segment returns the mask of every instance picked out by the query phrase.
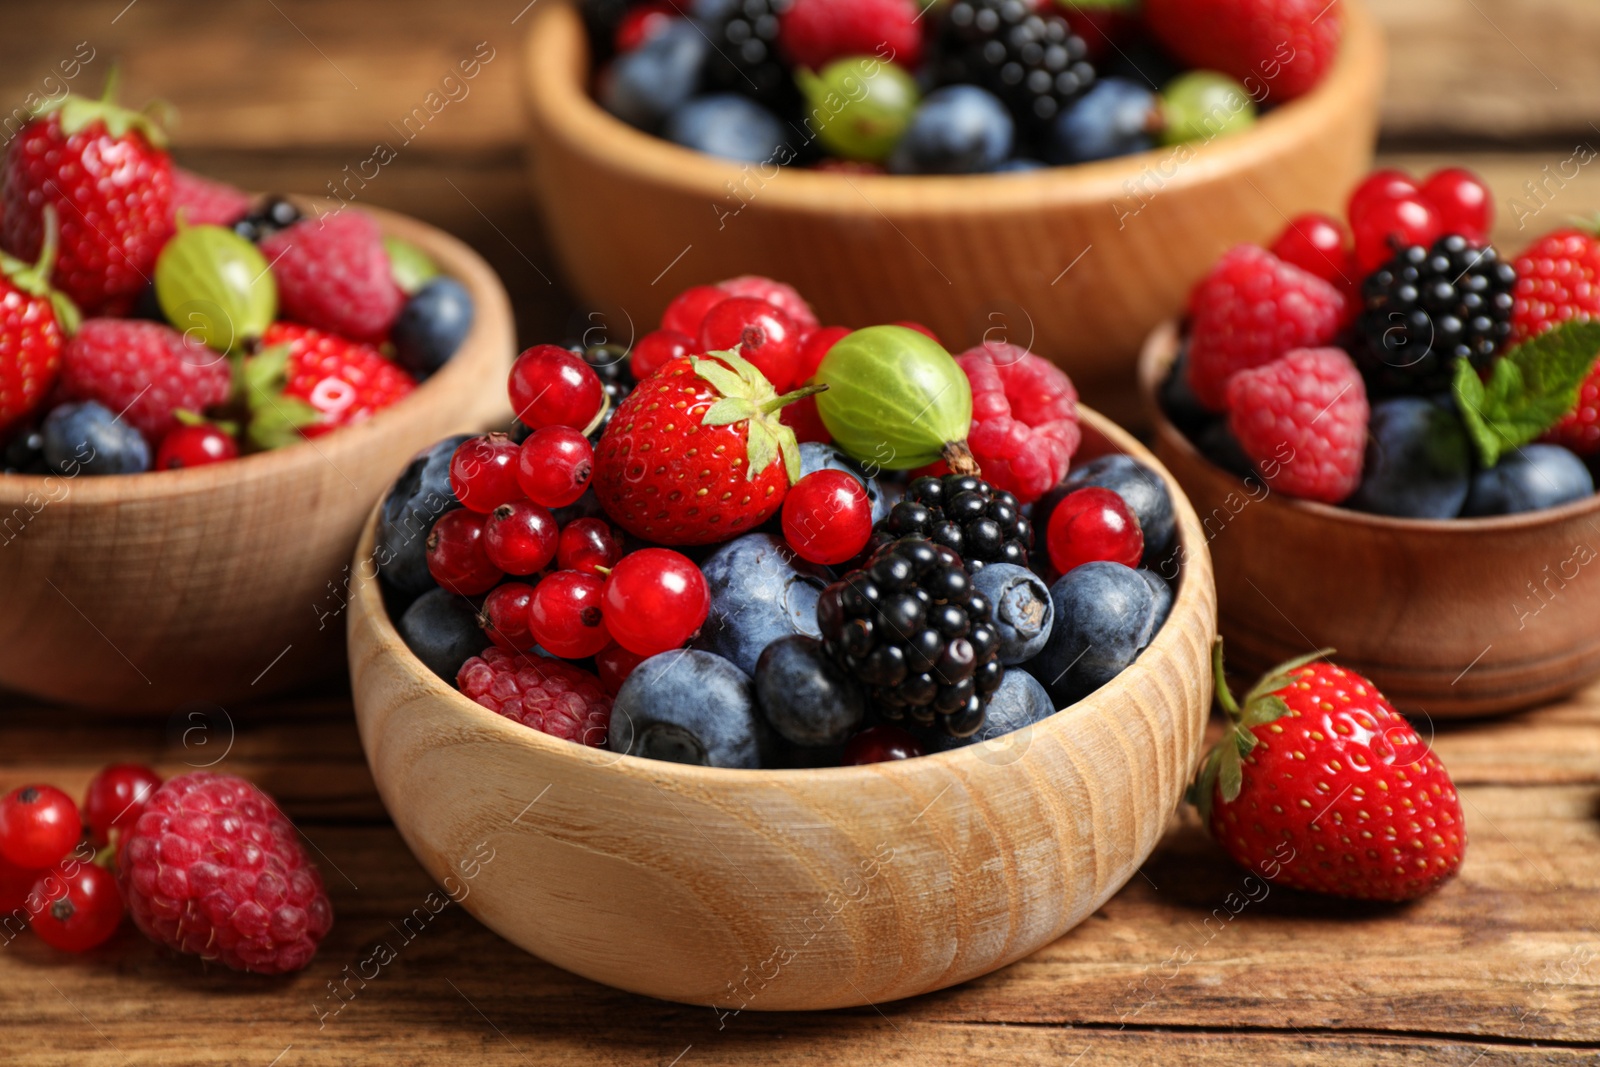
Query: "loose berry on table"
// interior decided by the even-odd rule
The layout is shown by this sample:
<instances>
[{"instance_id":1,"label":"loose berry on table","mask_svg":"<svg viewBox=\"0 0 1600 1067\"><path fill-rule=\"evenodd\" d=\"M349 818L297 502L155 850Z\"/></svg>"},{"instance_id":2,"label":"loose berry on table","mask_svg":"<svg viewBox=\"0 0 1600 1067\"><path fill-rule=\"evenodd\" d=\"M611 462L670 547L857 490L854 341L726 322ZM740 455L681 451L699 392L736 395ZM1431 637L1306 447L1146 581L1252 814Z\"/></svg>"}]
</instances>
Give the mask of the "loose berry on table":
<instances>
[{"instance_id":1,"label":"loose berry on table","mask_svg":"<svg viewBox=\"0 0 1600 1067\"><path fill-rule=\"evenodd\" d=\"M78 807L66 793L51 785L40 784L19 787L0 800L0 853L13 864L26 868L44 868L53 866L78 844L84 832Z\"/></svg>"},{"instance_id":2,"label":"loose berry on table","mask_svg":"<svg viewBox=\"0 0 1600 1067\"><path fill-rule=\"evenodd\" d=\"M82 814L92 842L98 846L106 845L111 830L125 830L134 824L148 799L162 783L162 777L148 767L136 764L115 764L102 769L89 784L83 805Z\"/></svg>"},{"instance_id":3,"label":"loose berry on table","mask_svg":"<svg viewBox=\"0 0 1600 1067\"><path fill-rule=\"evenodd\" d=\"M31 926L35 934L48 945L61 951L84 952L101 945L112 936L120 925L125 910L114 875L105 868L91 862L76 862L42 875L34 885L32 895L42 906L32 915Z\"/></svg>"}]
</instances>

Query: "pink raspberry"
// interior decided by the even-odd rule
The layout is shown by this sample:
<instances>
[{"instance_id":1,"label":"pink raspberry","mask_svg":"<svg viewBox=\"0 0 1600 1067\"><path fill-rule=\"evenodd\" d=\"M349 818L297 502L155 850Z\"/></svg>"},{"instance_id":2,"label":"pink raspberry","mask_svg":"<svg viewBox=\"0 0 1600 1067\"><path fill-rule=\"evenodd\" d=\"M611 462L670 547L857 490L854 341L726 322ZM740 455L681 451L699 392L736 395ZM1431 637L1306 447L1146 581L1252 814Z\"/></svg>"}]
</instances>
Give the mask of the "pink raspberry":
<instances>
[{"instance_id":1,"label":"pink raspberry","mask_svg":"<svg viewBox=\"0 0 1600 1067\"><path fill-rule=\"evenodd\" d=\"M405 299L392 277L390 263L378 225L370 216L355 210L343 210L316 218L307 218L260 241L260 249L272 265L284 317L358 341L373 342L384 340Z\"/></svg>"},{"instance_id":2,"label":"pink raspberry","mask_svg":"<svg viewBox=\"0 0 1600 1067\"><path fill-rule=\"evenodd\" d=\"M818 71L835 59L851 56L874 56L883 61L891 61L908 70L917 68L923 49L923 37L918 23L919 9L914 0L796 0L779 20L779 44L794 64Z\"/></svg>"},{"instance_id":3,"label":"pink raspberry","mask_svg":"<svg viewBox=\"0 0 1600 1067\"><path fill-rule=\"evenodd\" d=\"M1189 349L1189 381L1200 402L1214 411L1223 412L1228 379L1239 371L1267 364L1293 349L1327 344L1334 340L1345 320L1346 298L1336 287L1304 270L1284 262L1256 245L1239 245L1224 255L1191 294L1192 324Z\"/></svg>"},{"instance_id":4,"label":"pink raspberry","mask_svg":"<svg viewBox=\"0 0 1600 1067\"><path fill-rule=\"evenodd\" d=\"M803 332L819 325L819 321L810 306L793 286L760 275L744 275L720 282L715 286L732 296L764 300L780 310Z\"/></svg>"},{"instance_id":5,"label":"pink raspberry","mask_svg":"<svg viewBox=\"0 0 1600 1067\"><path fill-rule=\"evenodd\" d=\"M135 824L119 845L119 881L135 925L150 938L178 951L221 962L229 968L264 974L288 973L306 967L332 924L333 912L320 875L291 824L271 798L251 783L233 776L196 772L170 779L152 794Z\"/></svg>"},{"instance_id":6,"label":"pink raspberry","mask_svg":"<svg viewBox=\"0 0 1600 1067\"><path fill-rule=\"evenodd\" d=\"M236 187L201 176L174 166L172 178L172 209L174 221L180 218L188 225L212 224L227 227L248 214L251 204L250 196Z\"/></svg>"},{"instance_id":7,"label":"pink raspberry","mask_svg":"<svg viewBox=\"0 0 1600 1067\"><path fill-rule=\"evenodd\" d=\"M984 478L997 489L1011 492L1024 504L1037 499L1061 481L1082 438L1077 418L1077 393L1068 376L1053 364L1021 347L1005 343L986 343L963 352L956 360L967 375L973 395L973 415L967 443L982 470Z\"/></svg>"},{"instance_id":8,"label":"pink raspberry","mask_svg":"<svg viewBox=\"0 0 1600 1067\"><path fill-rule=\"evenodd\" d=\"M1274 488L1292 496L1335 504L1351 496L1360 482L1370 409L1364 383L1352 359L1338 347L1293 350L1269 365L1237 372L1228 384L1229 426L1241 447Z\"/></svg>"},{"instance_id":9,"label":"pink raspberry","mask_svg":"<svg viewBox=\"0 0 1600 1067\"><path fill-rule=\"evenodd\" d=\"M225 356L163 324L140 320L99 318L86 320L63 348L59 391L65 400L96 400L137 428L154 446L177 422L175 412L181 409L199 413L228 399L231 386L231 368Z\"/></svg>"},{"instance_id":10,"label":"pink raspberry","mask_svg":"<svg viewBox=\"0 0 1600 1067\"><path fill-rule=\"evenodd\" d=\"M532 654L515 654L491 647L463 664L456 678L459 690L491 711L552 736L598 748L605 746L613 702L596 676L569 664Z\"/></svg>"}]
</instances>

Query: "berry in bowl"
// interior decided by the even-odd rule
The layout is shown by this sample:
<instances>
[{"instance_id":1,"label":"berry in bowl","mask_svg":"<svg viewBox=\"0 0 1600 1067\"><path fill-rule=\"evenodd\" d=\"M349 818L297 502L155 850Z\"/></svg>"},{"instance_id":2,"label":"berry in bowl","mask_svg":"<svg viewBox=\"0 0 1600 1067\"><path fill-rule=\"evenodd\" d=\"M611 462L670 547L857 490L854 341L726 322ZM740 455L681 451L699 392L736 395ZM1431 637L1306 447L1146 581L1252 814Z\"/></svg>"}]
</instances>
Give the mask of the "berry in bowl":
<instances>
[{"instance_id":1,"label":"berry in bowl","mask_svg":"<svg viewBox=\"0 0 1600 1067\"><path fill-rule=\"evenodd\" d=\"M6 153L0 287L7 313L0 325L0 582L12 596L0 621L0 685L48 699L134 708L170 707L191 700L228 702L326 674L341 656L336 625L353 580L347 558L368 504L415 450L451 430L475 429L502 416L503 403L486 400L475 380L500 376L513 351L507 298L491 270L466 247L430 227L381 211L254 195L176 168L153 119L112 103L70 97L31 117ZM109 170L102 158L128 161Z\"/></svg>"},{"instance_id":2,"label":"berry in bowl","mask_svg":"<svg viewBox=\"0 0 1600 1067\"><path fill-rule=\"evenodd\" d=\"M1220 623L1236 663L1259 668L1319 646L1336 647L1342 661L1370 677L1405 711L1446 716L1504 711L1559 696L1600 675L1600 611L1584 589L1597 512L1593 467L1600 440L1595 411L1600 335L1593 281L1600 269L1600 238L1576 228L1540 236L1515 256L1503 256L1490 243L1491 191L1472 173L1452 167L1421 179L1396 171L1377 171L1353 190L1346 220L1314 215L1294 219L1271 247L1237 245L1194 289L1186 322L1157 329L1146 346L1141 372L1161 454L1196 501L1211 540L1220 589Z\"/></svg>"},{"instance_id":3,"label":"berry in bowl","mask_svg":"<svg viewBox=\"0 0 1600 1067\"><path fill-rule=\"evenodd\" d=\"M520 355L510 377L514 432L445 440L407 473L374 515L359 553L399 540L411 547L351 602L351 674L363 744L383 799L413 851L437 878L449 872L461 849L492 834L499 857L467 905L479 918L522 947L575 972L637 992L729 1010L850 1006L938 989L1004 965L1060 935L1117 890L1156 842L1196 761L1210 697L1211 587L1198 521L1159 465L1130 437L1078 402L1068 377L1029 351L1000 345L951 356L929 333L905 323L848 331L811 322L792 336L747 321L727 348L642 337L630 352L538 345ZM812 318L792 288L746 276L676 297L663 326L687 338L729 318ZM576 459L551 459L541 441L557 430ZM760 993L739 986L761 963Z\"/></svg>"}]
</instances>

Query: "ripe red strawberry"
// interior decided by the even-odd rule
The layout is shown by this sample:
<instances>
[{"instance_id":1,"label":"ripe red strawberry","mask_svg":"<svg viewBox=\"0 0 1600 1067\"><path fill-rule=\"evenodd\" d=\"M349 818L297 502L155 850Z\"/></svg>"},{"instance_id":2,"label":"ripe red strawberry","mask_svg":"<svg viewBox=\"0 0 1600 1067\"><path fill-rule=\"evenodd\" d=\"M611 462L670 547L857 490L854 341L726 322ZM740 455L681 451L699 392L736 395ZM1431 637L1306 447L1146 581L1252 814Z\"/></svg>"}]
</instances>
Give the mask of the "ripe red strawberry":
<instances>
[{"instance_id":1,"label":"ripe red strawberry","mask_svg":"<svg viewBox=\"0 0 1600 1067\"><path fill-rule=\"evenodd\" d=\"M915 0L796 0L779 19L779 45L794 64L818 71L835 59L851 56L873 56L913 71L920 61L923 47L922 31L918 24L920 12Z\"/></svg>"},{"instance_id":2,"label":"ripe red strawberry","mask_svg":"<svg viewBox=\"0 0 1600 1067\"><path fill-rule=\"evenodd\" d=\"M1144 8L1145 22L1164 47L1191 66L1219 71L1243 83L1256 98L1275 103L1292 99L1314 88L1334 62L1341 36L1341 12L1338 0L1147 0Z\"/></svg>"},{"instance_id":3,"label":"ripe red strawberry","mask_svg":"<svg viewBox=\"0 0 1600 1067\"><path fill-rule=\"evenodd\" d=\"M271 265L278 286L281 311L286 318L360 341L376 342L385 338L405 299L392 276L390 263L377 222L363 212L343 210L316 218L308 218L263 239L259 246Z\"/></svg>"},{"instance_id":4,"label":"ripe red strawberry","mask_svg":"<svg viewBox=\"0 0 1600 1067\"><path fill-rule=\"evenodd\" d=\"M1275 488L1288 495L1333 504L1344 500L1359 486L1370 413L1364 382L1352 359L1339 348L1299 349L1268 365L1235 374L1228 386L1229 428L1245 453Z\"/></svg>"},{"instance_id":5,"label":"ripe red strawberry","mask_svg":"<svg viewBox=\"0 0 1600 1067\"><path fill-rule=\"evenodd\" d=\"M1511 345L1541 334L1558 323L1576 319L1600 319L1600 237L1579 229L1560 229L1537 240L1514 261L1517 277L1513 302ZM1577 406L1547 432L1544 439L1562 445L1581 455L1600 454L1600 361L1581 386Z\"/></svg>"},{"instance_id":6,"label":"ripe red strawberry","mask_svg":"<svg viewBox=\"0 0 1600 1067\"><path fill-rule=\"evenodd\" d=\"M87 314L125 314L148 283L159 251L174 230L171 212L172 164L164 148L165 134L148 116L111 104L115 78L108 81L105 99L94 101L71 94L45 104L12 141L4 162L0 245L27 261L38 256L45 240L44 206L53 205L60 224L60 250L51 279Z\"/></svg>"},{"instance_id":7,"label":"ripe red strawberry","mask_svg":"<svg viewBox=\"0 0 1600 1067\"><path fill-rule=\"evenodd\" d=\"M174 220L181 214L187 225L213 224L227 227L249 213L252 198L243 191L226 183L204 177L174 166L172 178L172 208Z\"/></svg>"},{"instance_id":8,"label":"ripe red strawberry","mask_svg":"<svg viewBox=\"0 0 1600 1067\"><path fill-rule=\"evenodd\" d=\"M781 421L780 410L786 404L821 390L811 386L779 398L766 378L746 360L730 351L672 359L637 387L618 408L596 448L592 488L609 518L640 538L663 545L695 545L725 540L759 525L779 509L790 485L800 477L799 450L794 431Z\"/></svg>"},{"instance_id":9,"label":"ripe red strawberry","mask_svg":"<svg viewBox=\"0 0 1600 1067\"><path fill-rule=\"evenodd\" d=\"M1077 418L1077 394L1068 376L1055 365L1019 346L994 341L970 349L955 358L968 377L973 396L973 414L967 442L987 481L997 489L1013 493L1024 505L1038 499L1063 479L1082 437Z\"/></svg>"},{"instance_id":10,"label":"ripe red strawberry","mask_svg":"<svg viewBox=\"0 0 1600 1067\"><path fill-rule=\"evenodd\" d=\"M276 322L264 332L259 354L246 361L243 380L252 414L248 432L251 440L263 448L274 448L360 422L403 398L415 388L415 379L373 347L295 323Z\"/></svg>"},{"instance_id":11,"label":"ripe red strawberry","mask_svg":"<svg viewBox=\"0 0 1600 1067\"><path fill-rule=\"evenodd\" d=\"M198 414L229 399L232 377L228 358L166 325L143 320L98 318L86 320L63 348L59 393L66 400L96 400L134 426L152 443L158 442L179 423L179 410Z\"/></svg>"},{"instance_id":12,"label":"ripe red strawberry","mask_svg":"<svg viewBox=\"0 0 1600 1067\"><path fill-rule=\"evenodd\" d=\"M1274 884L1350 898L1386 901L1410 900L1433 891L1459 871L1466 845L1461 802L1443 765L1368 679L1322 659L1322 652L1280 666L1258 682L1239 705L1227 690L1219 639L1214 655L1217 694L1229 722L1223 737L1204 762L1189 795L1215 840L1239 863Z\"/></svg>"},{"instance_id":13,"label":"ripe red strawberry","mask_svg":"<svg viewBox=\"0 0 1600 1067\"><path fill-rule=\"evenodd\" d=\"M57 229L53 207L47 209L47 236L38 262L30 267L0 252L0 438L13 426L39 409L58 378L64 337L78 326L78 312L69 299L51 288L48 281L56 252Z\"/></svg>"},{"instance_id":14,"label":"ripe red strawberry","mask_svg":"<svg viewBox=\"0 0 1600 1067\"><path fill-rule=\"evenodd\" d=\"M1346 298L1338 289L1312 274L1284 262L1258 246L1240 244L1224 255L1196 288L1190 299L1192 322L1189 356L1189 381L1199 401L1213 411L1225 411L1227 380L1239 371L1268 363L1293 349L1328 344L1337 336L1346 316Z\"/></svg>"}]
</instances>

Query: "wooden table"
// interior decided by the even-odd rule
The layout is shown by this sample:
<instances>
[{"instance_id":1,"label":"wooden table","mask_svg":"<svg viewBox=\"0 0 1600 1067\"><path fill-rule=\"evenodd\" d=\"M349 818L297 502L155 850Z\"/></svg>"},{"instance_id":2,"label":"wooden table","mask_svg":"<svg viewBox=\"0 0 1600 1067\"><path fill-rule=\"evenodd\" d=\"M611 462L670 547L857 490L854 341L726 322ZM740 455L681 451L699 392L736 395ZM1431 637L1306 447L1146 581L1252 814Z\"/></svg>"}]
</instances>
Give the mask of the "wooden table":
<instances>
[{"instance_id":1,"label":"wooden table","mask_svg":"<svg viewBox=\"0 0 1600 1067\"><path fill-rule=\"evenodd\" d=\"M408 941L401 925L433 888L386 819L361 756L346 694L333 685L253 708L175 710L171 717L142 721L0 699L0 790L43 779L79 793L98 767L124 758L151 762L168 775L206 764L251 778L277 796L320 851L338 922L310 969L285 980L234 975L160 952L130 928L86 958L57 955L27 935L0 947L0 1062L34 1064L379 1064L1040 1063L1442 1063L1463 1066L1600 1060L1600 688L1516 718L1439 729L1433 741L1461 788L1471 839L1463 875L1436 896L1407 908L1332 905L1280 890L1239 907L1243 878L1184 814L1138 877L1076 931L999 974L913 1001L818 1015L742 1014L721 1026L712 1010L649 1001L579 980L511 947L451 905ZM525 188L517 130L516 68L521 0L455 6L420 0L364 5L288 0L218 6L188 0L101 1L8 8L0 48L0 100L18 104L71 56L93 54L72 84L96 92L113 56L122 59L126 100L162 94L182 110L175 151L185 165L253 187L318 192L360 163L455 65L485 43L494 52L477 79L360 192L360 200L408 212L453 230L478 247L507 279L525 342L556 339L588 311L569 304ZM1599 7L1585 0L1382 0L1394 61L1385 119L1385 160L1420 169L1462 161L1488 175L1499 194L1502 248L1600 206L1600 176L1552 177L1581 145L1600 145ZM398 957L371 979L357 973L381 941Z\"/></svg>"}]
</instances>

